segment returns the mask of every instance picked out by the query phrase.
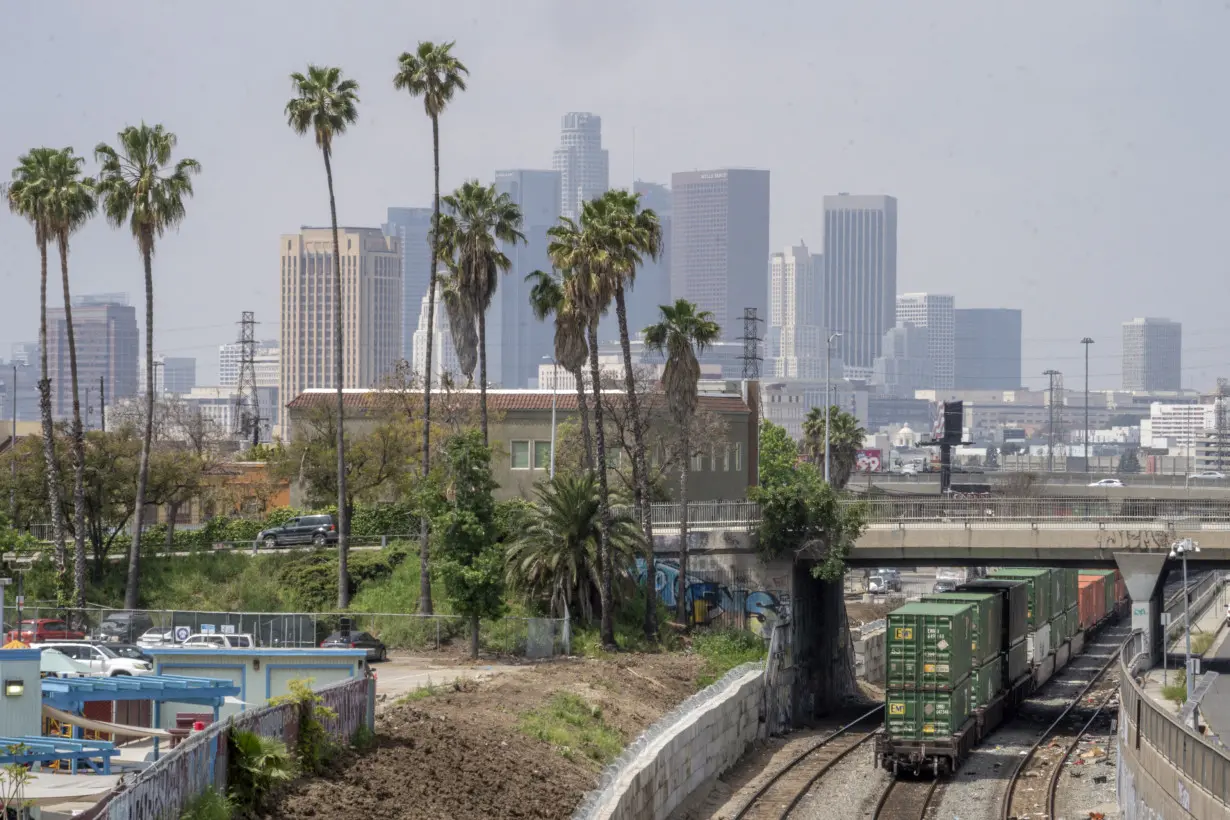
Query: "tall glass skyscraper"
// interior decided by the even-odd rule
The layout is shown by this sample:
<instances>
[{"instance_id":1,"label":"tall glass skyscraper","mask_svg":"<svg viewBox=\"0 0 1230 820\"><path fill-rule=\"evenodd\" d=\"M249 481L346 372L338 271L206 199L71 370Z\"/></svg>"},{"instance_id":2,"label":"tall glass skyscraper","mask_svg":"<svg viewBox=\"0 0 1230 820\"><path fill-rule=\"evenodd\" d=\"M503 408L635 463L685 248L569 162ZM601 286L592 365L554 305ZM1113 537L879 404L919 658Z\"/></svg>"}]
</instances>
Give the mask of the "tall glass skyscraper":
<instances>
[{"instance_id":1,"label":"tall glass skyscraper","mask_svg":"<svg viewBox=\"0 0 1230 820\"><path fill-rule=\"evenodd\" d=\"M609 152L602 148L601 127L601 116L586 112L573 112L565 115L562 119L560 146L553 153L552 168L559 176L558 185L562 215L574 220L579 220L583 202L604 194L609 188Z\"/></svg>"},{"instance_id":2,"label":"tall glass skyscraper","mask_svg":"<svg viewBox=\"0 0 1230 820\"><path fill-rule=\"evenodd\" d=\"M852 195L844 193L823 198L824 217L825 305L825 326L831 331L842 332L838 350L846 365L869 369L880 352L884 335L896 322L897 269L897 199L887 195Z\"/></svg>"}]
</instances>

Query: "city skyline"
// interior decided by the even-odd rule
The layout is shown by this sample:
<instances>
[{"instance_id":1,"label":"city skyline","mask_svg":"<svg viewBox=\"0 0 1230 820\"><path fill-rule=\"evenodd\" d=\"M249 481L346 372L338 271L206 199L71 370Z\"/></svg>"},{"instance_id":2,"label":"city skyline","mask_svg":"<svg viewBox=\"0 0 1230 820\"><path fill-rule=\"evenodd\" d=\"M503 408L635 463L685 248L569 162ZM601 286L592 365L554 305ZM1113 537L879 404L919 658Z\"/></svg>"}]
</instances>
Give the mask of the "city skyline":
<instances>
[{"instance_id":1,"label":"city skyline","mask_svg":"<svg viewBox=\"0 0 1230 820\"><path fill-rule=\"evenodd\" d=\"M1091 383L1112 387L1121 381L1120 322L1148 310L1183 321L1192 353L1184 357L1184 385L1211 384L1226 358L1214 305L1183 302L1182 295L1208 286L1201 271L1214 268L1218 183L1226 165L1215 140L1223 115L1196 103L1227 57L1192 40L1216 37L1225 15L1195 7L1172 13L1139 4L1139 14L1109 14L1102 4L1078 10L1045 2L1024 12L960 3L949 9L909 9L887 21L867 9L847 9L819 26L822 49L760 49L771 31L796 31L798 21L783 10L722 7L722 14L697 15L644 7L640 16L608 10L512 13L492 4L473 17L442 9L426 10L413 21L427 35L456 40L473 73L470 86L443 118L442 188L447 192L466 178L491 179L495 168L548 168L563 113L587 110L601 116L612 186L627 186L635 177L663 182L681 168L760 166L773 172L771 248L802 238L819 247L819 193L844 190L891 193L901 201L899 290L957 293L962 303L1018 308L1025 312L1023 381L1037 387L1049 366L1071 373L1081 365L1080 337L1093 336ZM347 16L325 4L268 4L239 32L208 18L184 25L184 11L120 4L105 12L88 7L64 22L41 4L13 4L13 31L57 28L59 43L90 49L95 66L71 106L56 95L72 65L55 66L14 90L16 116L0 137L0 154L10 160L36 144L71 144L82 154L130 121L164 122L204 167L185 224L159 247L157 350L166 356L195 355L202 363L201 382L214 381L208 351L230 336L236 297L267 321L277 314L277 286L268 239L296 225L326 221L327 200L313 147L287 133L280 114L289 90L286 75L310 58L336 62L363 83L361 122L339 142L336 159L339 217L346 224L381 225L390 206L430 205L430 128L420 109L390 87L394 56L407 47L400 8L377 1ZM129 238L95 220L74 241L75 291L140 290L140 265ZM7 250L0 276L17 304L36 304L37 254L26 224L3 213L0 238ZM767 57L761 68L784 79L758 97L737 91L744 58L721 62L728 84L712 83L709 59L739 40ZM217 75L211 58L219 42L251 55L242 72ZM331 43L324 31L344 21L375 32L361 45ZM7 344L35 337L34 311L20 311L9 324ZM35 59L36 45L16 38L0 57L16 66ZM886 57L852 75L848 59L873 41ZM183 38L142 51L148 32L169 24L184 29ZM667 78L661 99L628 94L644 77ZM1156 52L1148 60L1114 43L1148 35ZM1149 284L1163 269L1184 285L1144 298ZM119 68L148 74L150 82L123 88L110 81ZM1155 190L1175 191L1181 206L1162 212L1148 204ZM494 121L515 123L496 142L472 138ZM790 105L791 129L764 127ZM1159 76L1198 77L1178 93ZM946 89L939 104L922 105L937 95L905 93L923 87ZM541 71L563 63L550 85L534 85ZM794 102L809 88L825 89L812 106ZM1011 29L1014 37L992 49L990 32ZM228 146L225 128L242 127L246 139ZM1177 231L1198 238L1179 247L1165 238ZM920 24L933 33L929 46L911 36ZM207 89L189 101L178 91L186 85ZM1061 137L1069 149L1058 159L1049 148ZM231 84L241 78L249 92L237 100ZM1056 14L1065 14L1064 32L1046 24ZM685 31L688 60L673 50ZM1108 276L1124 285L1102 293ZM1157 104L1174 114L1157 119ZM818 8L805 21L826 17Z\"/></svg>"}]
</instances>

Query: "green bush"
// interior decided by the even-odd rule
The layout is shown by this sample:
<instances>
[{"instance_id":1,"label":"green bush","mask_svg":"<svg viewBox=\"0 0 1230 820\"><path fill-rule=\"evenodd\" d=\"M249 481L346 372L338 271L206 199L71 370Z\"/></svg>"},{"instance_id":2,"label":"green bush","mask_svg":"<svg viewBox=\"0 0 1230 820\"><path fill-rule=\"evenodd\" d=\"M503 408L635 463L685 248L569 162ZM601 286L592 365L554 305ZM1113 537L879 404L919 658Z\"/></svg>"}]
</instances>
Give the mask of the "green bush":
<instances>
[{"instance_id":1,"label":"green bush","mask_svg":"<svg viewBox=\"0 0 1230 820\"><path fill-rule=\"evenodd\" d=\"M230 798L211 787L189 801L180 816L180 820L231 820L236 810L235 803Z\"/></svg>"},{"instance_id":2,"label":"green bush","mask_svg":"<svg viewBox=\"0 0 1230 820\"><path fill-rule=\"evenodd\" d=\"M262 815L276 791L280 786L292 780L295 774L295 765L284 743L274 738L262 736L250 731L232 729L228 734L227 781L230 789L229 795L235 806L237 815L243 817L258 817Z\"/></svg>"},{"instance_id":3,"label":"green bush","mask_svg":"<svg viewBox=\"0 0 1230 820\"><path fill-rule=\"evenodd\" d=\"M572 693L556 693L542 708L522 714L519 726L521 732L550 744L565 758L573 760L578 753L603 766L616 757L624 748L624 740L619 732L604 722L601 708Z\"/></svg>"},{"instance_id":4,"label":"green bush","mask_svg":"<svg viewBox=\"0 0 1230 820\"><path fill-rule=\"evenodd\" d=\"M753 633L735 628L697 632L693 640L693 650L705 660L705 667L698 679L698 687L703 688L713 683L731 669L746 663L763 659L767 653L767 648L763 639Z\"/></svg>"}]
</instances>

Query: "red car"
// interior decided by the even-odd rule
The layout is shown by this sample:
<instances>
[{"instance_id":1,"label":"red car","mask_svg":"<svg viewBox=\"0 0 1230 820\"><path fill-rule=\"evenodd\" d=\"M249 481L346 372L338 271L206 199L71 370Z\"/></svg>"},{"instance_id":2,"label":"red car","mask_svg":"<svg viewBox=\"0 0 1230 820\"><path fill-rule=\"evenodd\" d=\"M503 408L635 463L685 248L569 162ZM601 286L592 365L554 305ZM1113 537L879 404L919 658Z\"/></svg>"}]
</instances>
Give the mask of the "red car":
<instances>
[{"instance_id":1,"label":"red car","mask_svg":"<svg viewBox=\"0 0 1230 820\"><path fill-rule=\"evenodd\" d=\"M7 641L20 640L27 643L38 643L57 640L81 640L86 637L83 632L71 629L63 620L53 619L22 620L18 628L7 633Z\"/></svg>"}]
</instances>

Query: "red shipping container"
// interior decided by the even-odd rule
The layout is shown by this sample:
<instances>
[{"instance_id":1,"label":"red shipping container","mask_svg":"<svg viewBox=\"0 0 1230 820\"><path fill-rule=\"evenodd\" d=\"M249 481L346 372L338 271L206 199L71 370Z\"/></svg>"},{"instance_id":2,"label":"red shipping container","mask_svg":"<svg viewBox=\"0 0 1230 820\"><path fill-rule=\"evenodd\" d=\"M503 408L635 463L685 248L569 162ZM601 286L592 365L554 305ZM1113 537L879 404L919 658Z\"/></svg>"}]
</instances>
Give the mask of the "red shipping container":
<instances>
[{"instance_id":1,"label":"red shipping container","mask_svg":"<svg viewBox=\"0 0 1230 820\"><path fill-rule=\"evenodd\" d=\"M1106 601L1104 576L1080 576L1078 601L1079 611L1079 621L1082 629L1088 629L1100 621L1105 615Z\"/></svg>"}]
</instances>

